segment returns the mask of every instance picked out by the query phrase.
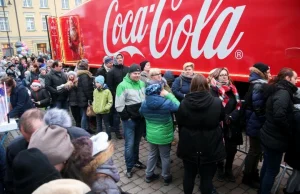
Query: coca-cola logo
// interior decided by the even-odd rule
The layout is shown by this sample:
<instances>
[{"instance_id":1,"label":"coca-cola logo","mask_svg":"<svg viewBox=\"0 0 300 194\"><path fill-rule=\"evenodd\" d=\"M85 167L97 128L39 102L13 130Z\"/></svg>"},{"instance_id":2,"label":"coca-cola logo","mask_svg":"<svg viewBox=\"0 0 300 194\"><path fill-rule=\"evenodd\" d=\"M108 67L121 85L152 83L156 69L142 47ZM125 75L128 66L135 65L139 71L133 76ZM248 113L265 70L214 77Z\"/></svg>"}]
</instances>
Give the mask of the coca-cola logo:
<instances>
[{"instance_id":1,"label":"coca-cola logo","mask_svg":"<svg viewBox=\"0 0 300 194\"><path fill-rule=\"evenodd\" d=\"M175 13L179 9L184 0L171 0L170 8L166 7L166 0L160 0L157 5L153 4L148 6L140 7L135 14L130 9L125 16L118 12L119 8L119 0L112 0L107 11L104 23L103 34L103 43L106 54L110 56L119 52L127 52L132 56L136 54L144 57L144 53L136 46L132 44L141 43L144 39L149 29L149 49L152 56L157 59L162 57L169 49L171 57L175 59L181 56L184 50L189 49L190 55L193 59L199 58L202 53L207 60L217 55L220 60L226 58L236 47L243 36L244 32L240 32L234 42L232 39L246 6L228 7L224 8L221 12L219 10L223 0L220 0L210 13L209 11L212 5L212 0L204 0L203 4L200 10L197 18L187 13L180 21L176 27L172 19L168 18L163 21L161 16L164 9L170 9ZM219 42L218 46L214 46L216 38L221 27L225 20L229 15L231 18L224 33ZM214 22L204 43L199 47L199 42L201 34L209 22ZM167 40L162 50L157 50L158 46L165 37L167 29L170 29L170 35L167 35ZM154 12L154 16L151 24L146 19L148 14ZM116 50L114 45L121 42L124 46L123 48ZM179 47L179 38L184 36L186 41ZM111 34L111 43L109 40L108 34ZM114 21L113 26L110 25L110 21ZM129 35L125 33L129 30ZM217 10L220 14L216 15ZM184 28L188 25L188 29ZM132 29L126 29L130 27Z\"/></svg>"}]
</instances>

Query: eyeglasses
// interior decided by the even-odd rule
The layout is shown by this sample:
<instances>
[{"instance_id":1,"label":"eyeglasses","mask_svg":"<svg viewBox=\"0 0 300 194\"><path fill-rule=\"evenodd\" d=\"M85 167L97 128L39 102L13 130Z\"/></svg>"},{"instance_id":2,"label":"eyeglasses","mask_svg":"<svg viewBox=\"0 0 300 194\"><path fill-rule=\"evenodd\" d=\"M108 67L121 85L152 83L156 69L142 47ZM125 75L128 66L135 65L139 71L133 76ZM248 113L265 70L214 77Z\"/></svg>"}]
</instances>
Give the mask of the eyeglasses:
<instances>
[{"instance_id":1,"label":"eyeglasses","mask_svg":"<svg viewBox=\"0 0 300 194\"><path fill-rule=\"evenodd\" d=\"M226 74L220 74L219 77L228 77L228 75Z\"/></svg>"},{"instance_id":2,"label":"eyeglasses","mask_svg":"<svg viewBox=\"0 0 300 194\"><path fill-rule=\"evenodd\" d=\"M163 75L160 73L158 74L154 74L150 76L156 76L161 75L159 76Z\"/></svg>"}]
</instances>

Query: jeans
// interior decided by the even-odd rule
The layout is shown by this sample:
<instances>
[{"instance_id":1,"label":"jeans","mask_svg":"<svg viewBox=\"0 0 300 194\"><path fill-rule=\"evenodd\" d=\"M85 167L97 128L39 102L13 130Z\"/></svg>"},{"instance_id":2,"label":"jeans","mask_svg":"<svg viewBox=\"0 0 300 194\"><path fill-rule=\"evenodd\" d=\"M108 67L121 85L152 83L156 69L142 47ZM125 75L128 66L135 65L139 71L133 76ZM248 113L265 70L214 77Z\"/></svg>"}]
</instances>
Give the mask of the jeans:
<instances>
[{"instance_id":1,"label":"jeans","mask_svg":"<svg viewBox=\"0 0 300 194\"><path fill-rule=\"evenodd\" d=\"M68 102L66 101L57 101L54 103L54 107L60 109L64 109L68 111L69 109Z\"/></svg>"},{"instance_id":2,"label":"jeans","mask_svg":"<svg viewBox=\"0 0 300 194\"><path fill-rule=\"evenodd\" d=\"M146 126L145 125L145 121L143 120L134 120L128 119L130 120L126 120L122 121L124 131L125 145L125 159L127 170L127 171L131 171L134 166L139 159L139 146L143 131Z\"/></svg>"},{"instance_id":3,"label":"jeans","mask_svg":"<svg viewBox=\"0 0 300 194\"><path fill-rule=\"evenodd\" d=\"M224 138L225 142L225 148L227 156L226 158L225 171L228 172L232 171L232 168L235 156L237 152L237 145L233 142L228 139L229 138ZM224 167L224 161L220 161L222 162L219 162L217 166L218 166L218 169L223 169Z\"/></svg>"},{"instance_id":4,"label":"jeans","mask_svg":"<svg viewBox=\"0 0 300 194\"><path fill-rule=\"evenodd\" d=\"M270 194L276 177L278 174L280 170L280 165L282 160L283 154L283 152L279 152L263 147L264 154L264 158L263 165L261 169L261 183L260 194Z\"/></svg>"},{"instance_id":5,"label":"jeans","mask_svg":"<svg viewBox=\"0 0 300 194\"><path fill-rule=\"evenodd\" d=\"M71 112L74 119L76 123L76 127L81 127L81 119L80 108L77 106L70 106Z\"/></svg>"},{"instance_id":6,"label":"jeans","mask_svg":"<svg viewBox=\"0 0 300 194\"><path fill-rule=\"evenodd\" d=\"M149 177L153 175L159 155L160 155L162 167L162 176L164 179L168 179L170 176L170 154L171 148L170 144L162 145L160 145L149 143L150 150L148 156L147 166L146 173L146 177Z\"/></svg>"},{"instance_id":7,"label":"jeans","mask_svg":"<svg viewBox=\"0 0 300 194\"><path fill-rule=\"evenodd\" d=\"M192 194L193 192L195 181L196 176L199 171L200 177L200 190L202 194L211 194L214 189L214 187L212 181L217 169L217 164L215 163L211 163L199 165L199 166L195 163L190 162L185 160L183 160L184 170L183 189L185 194Z\"/></svg>"},{"instance_id":8,"label":"jeans","mask_svg":"<svg viewBox=\"0 0 300 194\"><path fill-rule=\"evenodd\" d=\"M120 129L120 118L119 114L116 110L114 106L113 105L110 111L109 117L110 117L109 119L110 125L113 130L117 135L117 133L121 134Z\"/></svg>"},{"instance_id":9,"label":"jeans","mask_svg":"<svg viewBox=\"0 0 300 194\"><path fill-rule=\"evenodd\" d=\"M6 168L6 162L5 157L6 159L5 150L4 148L1 144L0 146L0 194L3 194L4 192L4 179Z\"/></svg>"},{"instance_id":10,"label":"jeans","mask_svg":"<svg viewBox=\"0 0 300 194\"><path fill-rule=\"evenodd\" d=\"M106 134L107 133L110 139L111 135L111 134L109 126L109 114L96 114L97 130L98 133L103 131L102 126L102 121L103 119L106 130Z\"/></svg>"},{"instance_id":11,"label":"jeans","mask_svg":"<svg viewBox=\"0 0 300 194\"><path fill-rule=\"evenodd\" d=\"M85 129L87 132L89 129L89 121L88 117L86 113L87 109L87 107L80 107L81 123L81 128Z\"/></svg>"},{"instance_id":12,"label":"jeans","mask_svg":"<svg viewBox=\"0 0 300 194\"><path fill-rule=\"evenodd\" d=\"M262 155L262 153L260 141L259 137L250 137L250 146L249 151L245 160L245 168L244 173L248 175L254 175L257 171L258 164L260 159Z\"/></svg>"}]
</instances>

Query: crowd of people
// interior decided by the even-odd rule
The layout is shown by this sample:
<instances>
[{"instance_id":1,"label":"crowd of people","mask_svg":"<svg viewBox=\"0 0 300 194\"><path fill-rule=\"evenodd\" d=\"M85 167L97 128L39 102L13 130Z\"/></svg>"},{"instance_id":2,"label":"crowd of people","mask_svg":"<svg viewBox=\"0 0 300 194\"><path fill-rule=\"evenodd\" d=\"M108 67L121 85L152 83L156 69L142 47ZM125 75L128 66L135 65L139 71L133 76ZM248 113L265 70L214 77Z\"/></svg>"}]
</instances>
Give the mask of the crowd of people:
<instances>
[{"instance_id":1,"label":"crowd of people","mask_svg":"<svg viewBox=\"0 0 300 194\"><path fill-rule=\"evenodd\" d=\"M178 128L178 137L177 156L182 160L184 169L183 186L184 193L189 194L193 193L196 175L200 175L200 190L202 194L218 194L212 181L215 174L219 181L235 182L236 178L233 172L233 164L238 145L243 145L243 128L250 140L249 152L246 157L243 183L258 190L258 194L270 194L284 156L284 161L294 169L283 192L288 193L300 193L300 147L298 139L300 138L300 90L296 87L297 73L289 68L282 68L276 76L272 77L269 66L263 63L256 63L250 68L249 87L242 104L238 90L230 76L229 70L224 67L211 70L207 77L194 72L195 64L190 62L185 63L181 74L176 78L171 71L165 71L163 76L160 69L151 67L150 61L143 61L139 64L124 66L124 57L120 52L112 57L105 56L102 65L93 76L89 69L89 62L85 59L78 61L75 69L64 72L62 62L40 58L27 60L24 56L19 63L18 58L4 59L0 68L0 85L5 83L10 105L9 117L19 117L19 128L22 136L10 143L6 150L6 154L1 150L1 179L6 193L43 193L39 190L64 184L65 179L76 179L65 185L76 185L82 189L85 188L93 193L125 193L116 184L120 179L120 175L112 160L113 153L112 132L116 134L117 139L124 139L124 155L126 168L125 175L130 179L133 175L133 168L145 169L145 182L149 183L161 177L154 172L157 166L162 169L161 176L165 186L172 183L170 151L174 144L175 129ZM148 161L146 165L139 160L139 147L142 136L149 143ZM263 157L263 164L260 171L257 164ZM92 130L93 117L96 122L96 131ZM72 112L74 127L68 111ZM84 185L76 184L76 180Z\"/></svg>"}]
</instances>

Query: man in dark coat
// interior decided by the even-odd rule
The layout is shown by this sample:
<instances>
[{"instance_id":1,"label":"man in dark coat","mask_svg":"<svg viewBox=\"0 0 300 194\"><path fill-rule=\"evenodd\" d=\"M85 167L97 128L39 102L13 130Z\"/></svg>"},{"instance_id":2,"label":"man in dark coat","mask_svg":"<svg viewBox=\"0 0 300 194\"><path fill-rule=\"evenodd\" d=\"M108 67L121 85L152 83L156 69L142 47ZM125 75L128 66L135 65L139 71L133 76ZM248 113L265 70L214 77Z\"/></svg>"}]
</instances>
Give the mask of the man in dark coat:
<instances>
[{"instance_id":1,"label":"man in dark coat","mask_svg":"<svg viewBox=\"0 0 300 194\"><path fill-rule=\"evenodd\" d=\"M104 57L103 61L103 65L98 69L96 74L97 76L102 75L105 79L106 81L107 79L107 73L109 72L113 65L113 58L108 56Z\"/></svg>"},{"instance_id":2,"label":"man in dark coat","mask_svg":"<svg viewBox=\"0 0 300 194\"><path fill-rule=\"evenodd\" d=\"M50 92L52 99L52 103L53 103L52 107L62 108L63 109L68 110L68 104L67 100L68 94L67 90L65 89L65 85L67 82L67 76L62 72L62 68L63 66L61 62L55 61L52 65L52 69L47 75L45 81L45 85L46 89Z\"/></svg>"},{"instance_id":3,"label":"man in dark coat","mask_svg":"<svg viewBox=\"0 0 300 194\"><path fill-rule=\"evenodd\" d=\"M125 77L129 70L129 68L125 66L124 66L123 62L124 60L124 56L120 53L118 53L115 58L116 61L113 67L107 74L107 84L113 96L113 99L115 99L117 86L122 82L124 77ZM114 103L112 107L110 112L111 114L110 124L113 129L112 131L114 130L118 139L122 139L122 135L120 133L120 118L115 108L115 100Z\"/></svg>"},{"instance_id":4,"label":"man in dark coat","mask_svg":"<svg viewBox=\"0 0 300 194\"><path fill-rule=\"evenodd\" d=\"M9 194L15 193L14 188L13 180L14 176L12 168L13 161L17 154L23 150L27 149L31 136L35 131L46 125L57 125L66 128L71 139L75 139L84 136L90 137L90 134L84 130L80 128L72 126L72 121L70 115L64 110L55 108L48 110L44 116L44 112L39 109L31 109L25 112L20 119L19 122L20 131L22 135L13 140L8 146L6 150L6 163L5 186L6 192Z\"/></svg>"}]
</instances>

